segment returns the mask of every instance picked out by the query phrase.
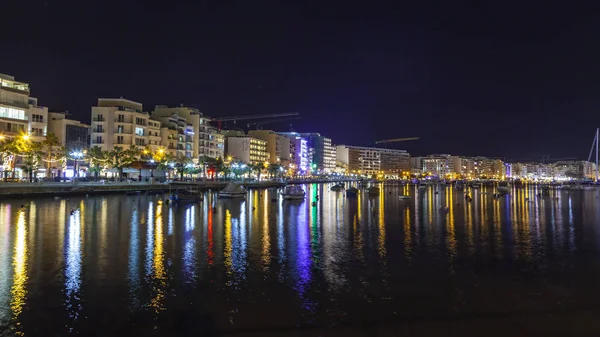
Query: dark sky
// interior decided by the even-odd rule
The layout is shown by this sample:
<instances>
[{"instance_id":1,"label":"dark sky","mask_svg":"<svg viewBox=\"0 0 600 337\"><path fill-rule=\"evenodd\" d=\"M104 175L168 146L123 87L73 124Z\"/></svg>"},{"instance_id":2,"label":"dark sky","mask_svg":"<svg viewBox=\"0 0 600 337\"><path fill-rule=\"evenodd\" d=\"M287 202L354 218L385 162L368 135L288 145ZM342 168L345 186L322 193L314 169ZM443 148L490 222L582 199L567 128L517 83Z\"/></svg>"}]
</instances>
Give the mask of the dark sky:
<instances>
[{"instance_id":1,"label":"dark sky","mask_svg":"<svg viewBox=\"0 0 600 337\"><path fill-rule=\"evenodd\" d=\"M0 36L0 70L32 85L32 94L52 110L69 110L75 117L88 122L97 97L123 96L143 103L149 112L156 104L187 104L200 108L207 116L289 112L301 112L302 120L292 121L295 131L323 133L337 144L371 145L378 139L418 136L422 140L394 145L416 154L443 153L537 159L543 155L586 158L596 126L600 126L600 11L594 3L555 1L464 1L361 2L343 1L179 1L111 1L20 0L3 3ZM279 128L288 131L286 122Z\"/></svg>"}]
</instances>

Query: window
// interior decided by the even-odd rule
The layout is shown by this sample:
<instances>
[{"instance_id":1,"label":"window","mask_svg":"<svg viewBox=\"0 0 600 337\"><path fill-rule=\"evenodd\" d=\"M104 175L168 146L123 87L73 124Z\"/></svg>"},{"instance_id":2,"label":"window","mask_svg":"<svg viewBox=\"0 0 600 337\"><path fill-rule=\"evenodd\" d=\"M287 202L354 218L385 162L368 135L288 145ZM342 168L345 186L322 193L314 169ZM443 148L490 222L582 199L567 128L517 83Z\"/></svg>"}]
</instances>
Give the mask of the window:
<instances>
[{"instance_id":1,"label":"window","mask_svg":"<svg viewBox=\"0 0 600 337\"><path fill-rule=\"evenodd\" d=\"M96 139L95 143L100 144L104 143L103 142L103 140L101 136L97 136Z\"/></svg>"},{"instance_id":2,"label":"window","mask_svg":"<svg viewBox=\"0 0 600 337\"><path fill-rule=\"evenodd\" d=\"M144 139L136 138L135 141L136 145L139 146L145 146L145 141Z\"/></svg>"},{"instance_id":3,"label":"window","mask_svg":"<svg viewBox=\"0 0 600 337\"><path fill-rule=\"evenodd\" d=\"M117 128L117 133L123 133L124 127L121 125L120 124Z\"/></svg>"},{"instance_id":4,"label":"window","mask_svg":"<svg viewBox=\"0 0 600 337\"><path fill-rule=\"evenodd\" d=\"M44 132L42 128L31 128L31 134L34 136L43 136L44 134Z\"/></svg>"},{"instance_id":5,"label":"window","mask_svg":"<svg viewBox=\"0 0 600 337\"><path fill-rule=\"evenodd\" d=\"M96 118L95 117L95 121L100 121L100 122L104 121L103 115L102 114L98 114Z\"/></svg>"},{"instance_id":6,"label":"window","mask_svg":"<svg viewBox=\"0 0 600 337\"><path fill-rule=\"evenodd\" d=\"M118 117L117 121L120 122L124 122L124 116L123 114L119 114Z\"/></svg>"},{"instance_id":7,"label":"window","mask_svg":"<svg viewBox=\"0 0 600 337\"><path fill-rule=\"evenodd\" d=\"M117 140L116 143L119 144L123 144L124 142L124 137L122 136L117 136Z\"/></svg>"},{"instance_id":8,"label":"window","mask_svg":"<svg viewBox=\"0 0 600 337\"><path fill-rule=\"evenodd\" d=\"M0 117L7 118L24 120L28 120L25 116L25 111L23 110L4 107L0 107Z\"/></svg>"},{"instance_id":9,"label":"window","mask_svg":"<svg viewBox=\"0 0 600 337\"><path fill-rule=\"evenodd\" d=\"M136 127L135 132L136 135L140 136L144 136L144 129L140 127Z\"/></svg>"},{"instance_id":10,"label":"window","mask_svg":"<svg viewBox=\"0 0 600 337\"><path fill-rule=\"evenodd\" d=\"M33 114L32 115L32 122L36 122L43 123L43 115Z\"/></svg>"}]
</instances>

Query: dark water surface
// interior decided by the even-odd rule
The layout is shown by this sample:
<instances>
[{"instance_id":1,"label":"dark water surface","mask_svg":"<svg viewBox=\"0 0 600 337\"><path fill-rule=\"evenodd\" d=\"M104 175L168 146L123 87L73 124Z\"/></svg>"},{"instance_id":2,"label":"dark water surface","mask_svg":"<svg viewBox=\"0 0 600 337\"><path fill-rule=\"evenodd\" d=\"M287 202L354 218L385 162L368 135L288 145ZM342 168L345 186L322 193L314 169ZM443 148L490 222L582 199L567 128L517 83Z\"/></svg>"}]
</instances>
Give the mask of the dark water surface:
<instances>
[{"instance_id":1,"label":"dark water surface","mask_svg":"<svg viewBox=\"0 0 600 337\"><path fill-rule=\"evenodd\" d=\"M537 198L535 189L516 189L509 197L493 198L491 189L470 192L474 201L465 203L463 192L448 188L437 193L432 189L420 192L411 187L386 187L379 197L346 198L343 193L329 192L329 185L306 185L307 201L273 201L274 193L253 190L245 201L219 200L209 193L200 204L167 205L161 196L104 196L83 198L0 201L0 334L34 336L90 335L95 336L140 335L197 335L217 333L285 331L297 327L377 324L407 319L456 316L499 315L595 308L600 294L600 199L596 191L555 192L549 197ZM412 195L411 200L398 200L400 192ZM311 203L317 193L321 196L314 207ZM26 211L19 210L21 204L27 205Z\"/></svg>"}]
</instances>

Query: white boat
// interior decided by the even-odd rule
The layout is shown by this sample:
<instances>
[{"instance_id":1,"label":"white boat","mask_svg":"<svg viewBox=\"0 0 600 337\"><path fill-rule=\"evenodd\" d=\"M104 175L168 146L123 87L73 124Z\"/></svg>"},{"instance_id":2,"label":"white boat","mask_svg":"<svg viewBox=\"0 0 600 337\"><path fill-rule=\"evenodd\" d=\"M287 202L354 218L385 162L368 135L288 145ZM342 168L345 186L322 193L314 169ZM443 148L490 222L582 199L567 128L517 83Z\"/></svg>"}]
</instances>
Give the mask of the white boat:
<instances>
[{"instance_id":1,"label":"white boat","mask_svg":"<svg viewBox=\"0 0 600 337\"><path fill-rule=\"evenodd\" d=\"M331 191L343 191L344 189L344 185L340 183L339 184L335 184L335 185L331 187Z\"/></svg>"},{"instance_id":2,"label":"white boat","mask_svg":"<svg viewBox=\"0 0 600 337\"><path fill-rule=\"evenodd\" d=\"M304 190L298 185L290 185L286 186L281 194L282 195L284 200L300 200L304 199L306 194Z\"/></svg>"},{"instance_id":3,"label":"white boat","mask_svg":"<svg viewBox=\"0 0 600 337\"><path fill-rule=\"evenodd\" d=\"M224 189L219 192L219 198L245 198L247 193L245 189L242 185L232 182L230 182Z\"/></svg>"}]
</instances>

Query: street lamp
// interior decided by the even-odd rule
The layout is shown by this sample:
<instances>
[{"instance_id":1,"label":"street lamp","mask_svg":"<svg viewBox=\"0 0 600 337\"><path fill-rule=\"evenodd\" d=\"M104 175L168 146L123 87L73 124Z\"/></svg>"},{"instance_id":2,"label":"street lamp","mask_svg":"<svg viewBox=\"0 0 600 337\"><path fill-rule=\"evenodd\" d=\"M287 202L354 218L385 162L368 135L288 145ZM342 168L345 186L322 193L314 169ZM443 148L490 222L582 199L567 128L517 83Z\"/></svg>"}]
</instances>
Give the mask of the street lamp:
<instances>
[{"instance_id":1,"label":"street lamp","mask_svg":"<svg viewBox=\"0 0 600 337\"><path fill-rule=\"evenodd\" d=\"M82 157L83 159L83 152L79 151L75 151L70 153L71 157L73 157L75 162L74 169L75 167L75 177L78 178L79 178L79 173L78 162Z\"/></svg>"}]
</instances>

